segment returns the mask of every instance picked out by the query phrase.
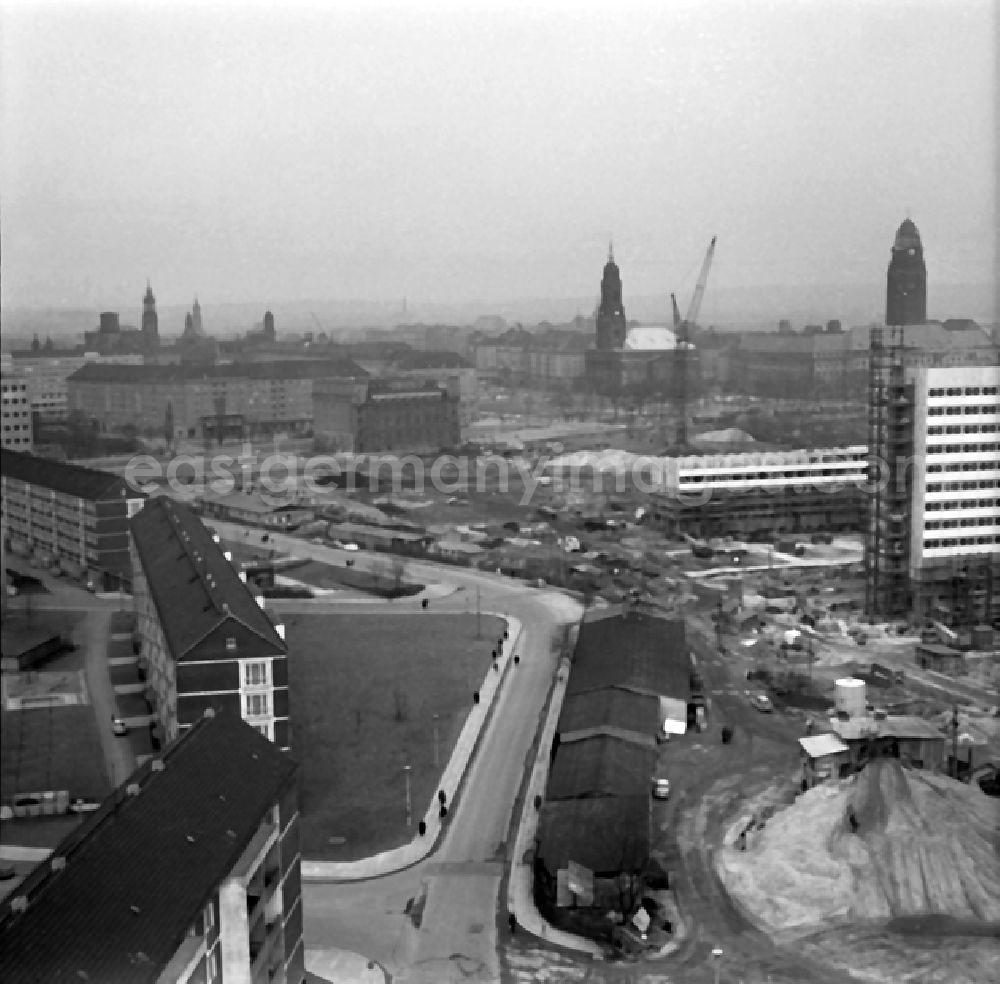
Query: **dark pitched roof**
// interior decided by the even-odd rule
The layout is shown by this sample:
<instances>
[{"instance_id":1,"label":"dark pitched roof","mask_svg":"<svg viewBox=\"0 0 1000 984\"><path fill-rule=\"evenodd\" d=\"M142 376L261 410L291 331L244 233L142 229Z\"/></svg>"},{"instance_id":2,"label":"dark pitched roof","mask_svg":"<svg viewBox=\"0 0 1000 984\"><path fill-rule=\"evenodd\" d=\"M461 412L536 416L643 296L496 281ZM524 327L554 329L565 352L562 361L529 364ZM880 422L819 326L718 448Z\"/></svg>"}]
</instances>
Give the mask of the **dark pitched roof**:
<instances>
[{"instance_id":1,"label":"dark pitched roof","mask_svg":"<svg viewBox=\"0 0 1000 984\"><path fill-rule=\"evenodd\" d=\"M398 371L406 371L432 369L463 369L472 368L472 363L456 352L445 350L431 350L429 351L411 351L404 354L394 363L393 370Z\"/></svg>"},{"instance_id":2,"label":"dark pitched roof","mask_svg":"<svg viewBox=\"0 0 1000 984\"><path fill-rule=\"evenodd\" d=\"M616 688L607 688L565 697L560 715L557 730L561 736L594 728L613 728L652 736L656 734L659 718L659 698Z\"/></svg>"},{"instance_id":3,"label":"dark pitched roof","mask_svg":"<svg viewBox=\"0 0 1000 984\"><path fill-rule=\"evenodd\" d=\"M192 646L223 625L239 623L261 641L262 654L286 653L287 649L270 621L200 519L187 508L163 496L149 500L131 522L133 540L173 658L181 659ZM245 647L241 645L241 655L248 655Z\"/></svg>"},{"instance_id":4,"label":"dark pitched roof","mask_svg":"<svg viewBox=\"0 0 1000 984\"><path fill-rule=\"evenodd\" d=\"M656 767L657 751L615 737L597 736L566 744L561 744L557 750L547 786L546 799L552 801L564 799L611 796L648 795L651 778Z\"/></svg>"},{"instance_id":5,"label":"dark pitched roof","mask_svg":"<svg viewBox=\"0 0 1000 984\"><path fill-rule=\"evenodd\" d=\"M193 380L231 378L266 379L309 379L339 377L366 377L368 373L350 359L316 360L295 359L221 364L115 364L93 363L83 366L68 378L75 382L110 383L137 383L176 382Z\"/></svg>"},{"instance_id":6,"label":"dark pitched roof","mask_svg":"<svg viewBox=\"0 0 1000 984\"><path fill-rule=\"evenodd\" d=\"M691 666L688 654L683 620L661 618L633 612L613 617L585 622L581 625L566 694L573 695L614 686L639 692L685 700L690 697Z\"/></svg>"},{"instance_id":7,"label":"dark pitched roof","mask_svg":"<svg viewBox=\"0 0 1000 984\"><path fill-rule=\"evenodd\" d=\"M26 453L5 449L0 454L0 473L5 477L51 489L64 494L77 496L89 501L118 500L125 498L144 498L143 493L136 491L120 476L74 464L42 458Z\"/></svg>"},{"instance_id":8,"label":"dark pitched roof","mask_svg":"<svg viewBox=\"0 0 1000 984\"><path fill-rule=\"evenodd\" d=\"M29 900L25 912L12 912L9 898L0 908L0 976L6 984L35 984L39 981L86 981L118 984L154 984L221 880L230 872L254 836L269 809L293 779L298 765L232 712L204 718L162 753L163 771L153 771L150 763L141 768L55 849L54 857L66 857L65 869L52 873L49 861L38 866L13 894ZM138 782L138 795L127 795L127 786Z\"/></svg>"},{"instance_id":9,"label":"dark pitched roof","mask_svg":"<svg viewBox=\"0 0 1000 984\"><path fill-rule=\"evenodd\" d=\"M641 795L568 800L543 804L540 812L538 832L538 856L551 874L566 867L569 861L576 862L596 873L606 875L623 871L638 872L646 865L649 849L649 791Z\"/></svg>"}]
</instances>

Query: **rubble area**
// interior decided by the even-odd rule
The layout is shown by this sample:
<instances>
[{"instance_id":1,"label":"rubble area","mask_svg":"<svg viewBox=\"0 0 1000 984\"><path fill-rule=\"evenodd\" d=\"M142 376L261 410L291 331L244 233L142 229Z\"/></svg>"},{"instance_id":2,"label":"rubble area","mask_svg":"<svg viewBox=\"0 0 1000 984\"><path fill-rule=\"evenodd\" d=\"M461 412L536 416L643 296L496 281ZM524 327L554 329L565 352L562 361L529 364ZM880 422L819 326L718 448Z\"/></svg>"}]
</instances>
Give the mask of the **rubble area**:
<instances>
[{"instance_id":1,"label":"rubble area","mask_svg":"<svg viewBox=\"0 0 1000 984\"><path fill-rule=\"evenodd\" d=\"M986 796L975 784L967 785L931 772L904 768L897 759L877 760L853 777L816 786L747 837L745 850L725 847L717 855L717 869L731 896L769 930L787 937L790 931L807 933L832 922L847 924L923 915L945 916L967 922L1000 925L1000 811L997 800Z\"/></svg>"}]
</instances>

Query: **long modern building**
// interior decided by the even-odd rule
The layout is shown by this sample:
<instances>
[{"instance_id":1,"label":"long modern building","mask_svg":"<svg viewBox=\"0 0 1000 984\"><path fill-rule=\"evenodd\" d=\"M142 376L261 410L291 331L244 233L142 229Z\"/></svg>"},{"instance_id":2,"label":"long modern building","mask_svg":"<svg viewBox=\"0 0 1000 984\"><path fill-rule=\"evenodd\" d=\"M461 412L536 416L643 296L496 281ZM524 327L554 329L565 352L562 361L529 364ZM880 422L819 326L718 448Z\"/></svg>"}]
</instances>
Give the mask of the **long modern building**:
<instances>
[{"instance_id":1,"label":"long modern building","mask_svg":"<svg viewBox=\"0 0 1000 984\"><path fill-rule=\"evenodd\" d=\"M287 650L281 626L275 626L200 519L187 508L162 497L151 500L132 520L133 597L141 646L140 665L144 667L162 740L171 741L198 721L207 708L236 713L285 751L290 748Z\"/></svg>"},{"instance_id":2,"label":"long modern building","mask_svg":"<svg viewBox=\"0 0 1000 984\"><path fill-rule=\"evenodd\" d=\"M24 452L31 452L33 445L33 426L31 399L29 380L23 372L5 366L0 373L0 390L2 390L2 402L0 408L0 448Z\"/></svg>"},{"instance_id":3,"label":"long modern building","mask_svg":"<svg viewBox=\"0 0 1000 984\"><path fill-rule=\"evenodd\" d=\"M296 764L233 714L207 712L186 734L136 771L73 831L0 903L0 978L7 984L36 984L41 981L87 981L105 984L206 984L223 981L244 984L300 984L305 981Z\"/></svg>"},{"instance_id":4,"label":"long modern building","mask_svg":"<svg viewBox=\"0 0 1000 984\"><path fill-rule=\"evenodd\" d=\"M146 496L131 487L123 478L106 472L6 450L0 456L3 528L13 554L29 558L33 563L88 582L99 590L115 590L130 584L132 571L129 552L129 521L141 508Z\"/></svg>"},{"instance_id":5,"label":"long modern building","mask_svg":"<svg viewBox=\"0 0 1000 984\"><path fill-rule=\"evenodd\" d=\"M78 411L104 431L119 431L127 427L156 436L163 435L169 415L175 439L209 440L218 439L240 440L277 433L306 434L313 426L313 384L319 379L364 378L365 372L350 360L293 360L262 363L143 365L113 365L93 364L84 366L68 378L68 408Z\"/></svg>"}]
</instances>

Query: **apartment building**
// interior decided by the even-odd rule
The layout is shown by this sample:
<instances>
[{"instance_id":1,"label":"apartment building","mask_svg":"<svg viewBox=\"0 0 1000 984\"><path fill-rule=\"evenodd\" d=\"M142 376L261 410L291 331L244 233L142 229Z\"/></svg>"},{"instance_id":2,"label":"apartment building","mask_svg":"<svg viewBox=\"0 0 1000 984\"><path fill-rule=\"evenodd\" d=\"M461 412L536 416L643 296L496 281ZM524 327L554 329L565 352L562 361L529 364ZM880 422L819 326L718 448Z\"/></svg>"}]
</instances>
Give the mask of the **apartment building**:
<instances>
[{"instance_id":1,"label":"apartment building","mask_svg":"<svg viewBox=\"0 0 1000 984\"><path fill-rule=\"evenodd\" d=\"M232 713L207 711L187 732L130 776L0 903L0 978L7 984L65 980L137 984L211 984L219 981L246 984L300 984L305 981L296 764Z\"/></svg>"},{"instance_id":2,"label":"apartment building","mask_svg":"<svg viewBox=\"0 0 1000 984\"><path fill-rule=\"evenodd\" d=\"M865 504L864 490L867 477L867 449L864 445L839 448L666 457L664 464L662 487L651 494L648 521L674 535L681 533L702 537L729 535L743 537L757 532L803 534L813 531L849 531L862 529Z\"/></svg>"},{"instance_id":3,"label":"apartment building","mask_svg":"<svg viewBox=\"0 0 1000 984\"><path fill-rule=\"evenodd\" d=\"M169 409L175 439L238 440L278 433L305 434L313 427L313 383L320 379L365 377L364 371L348 359L334 360L298 360L208 365L185 364L159 365L86 365L68 378L68 409L81 412L106 432L134 426L141 434L163 435Z\"/></svg>"},{"instance_id":4,"label":"apartment building","mask_svg":"<svg viewBox=\"0 0 1000 984\"><path fill-rule=\"evenodd\" d=\"M903 328L873 329L870 422L872 449L883 472L872 498L866 555L868 584L867 607L873 617L941 620L958 628L1000 619L1000 359L979 366L927 365L929 353L910 353Z\"/></svg>"},{"instance_id":5,"label":"apartment building","mask_svg":"<svg viewBox=\"0 0 1000 984\"><path fill-rule=\"evenodd\" d=\"M440 386L447 386L450 380L456 381L459 398L459 422L463 432L476 418L479 406L479 390L477 370L474 365L458 353L445 350L431 351L413 351L405 353L393 362L389 368L388 375L421 383L434 383Z\"/></svg>"},{"instance_id":6,"label":"apartment building","mask_svg":"<svg viewBox=\"0 0 1000 984\"><path fill-rule=\"evenodd\" d=\"M141 508L146 496L135 490L119 476L69 463L54 461L15 451L4 450L0 456L0 482L3 524L13 554L28 558L35 564L87 582L97 590L113 590L130 585L132 572L129 554L129 521Z\"/></svg>"},{"instance_id":7,"label":"apartment building","mask_svg":"<svg viewBox=\"0 0 1000 984\"><path fill-rule=\"evenodd\" d=\"M275 626L261 607L263 599L255 596L227 558L214 536L191 510L162 496L151 500L132 520L133 595L140 649L140 664L145 670L160 737L169 742L196 723L208 708L235 712L284 751L290 748L287 649L282 625Z\"/></svg>"},{"instance_id":8,"label":"apartment building","mask_svg":"<svg viewBox=\"0 0 1000 984\"><path fill-rule=\"evenodd\" d=\"M31 452L33 445L33 436L31 398L28 379L22 372L5 366L0 374L0 430L0 447L22 452Z\"/></svg>"}]
</instances>

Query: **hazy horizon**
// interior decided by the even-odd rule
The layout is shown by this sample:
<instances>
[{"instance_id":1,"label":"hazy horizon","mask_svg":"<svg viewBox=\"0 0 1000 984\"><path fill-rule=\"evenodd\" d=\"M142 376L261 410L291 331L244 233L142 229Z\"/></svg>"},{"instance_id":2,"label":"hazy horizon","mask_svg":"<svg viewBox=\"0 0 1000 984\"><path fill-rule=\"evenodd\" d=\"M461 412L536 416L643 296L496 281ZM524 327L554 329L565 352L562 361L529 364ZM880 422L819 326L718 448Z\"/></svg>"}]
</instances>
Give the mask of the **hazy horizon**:
<instances>
[{"instance_id":1,"label":"hazy horizon","mask_svg":"<svg viewBox=\"0 0 1000 984\"><path fill-rule=\"evenodd\" d=\"M895 228L910 214L923 236L932 304L936 287L996 284L996 7L987 0L746 4L728 0L607 6L548 3L538 10L497 2L468 7L439 2L279 6L215 1L199 5L6 2L0 10L3 225L2 307L117 309L133 323L148 276L162 308L250 303L276 307L310 299L428 309L503 304L538 298L594 300L611 237L628 298L689 298L708 240L720 238L701 321L721 320L721 299L740 289L867 289L883 279Z\"/></svg>"}]
</instances>

